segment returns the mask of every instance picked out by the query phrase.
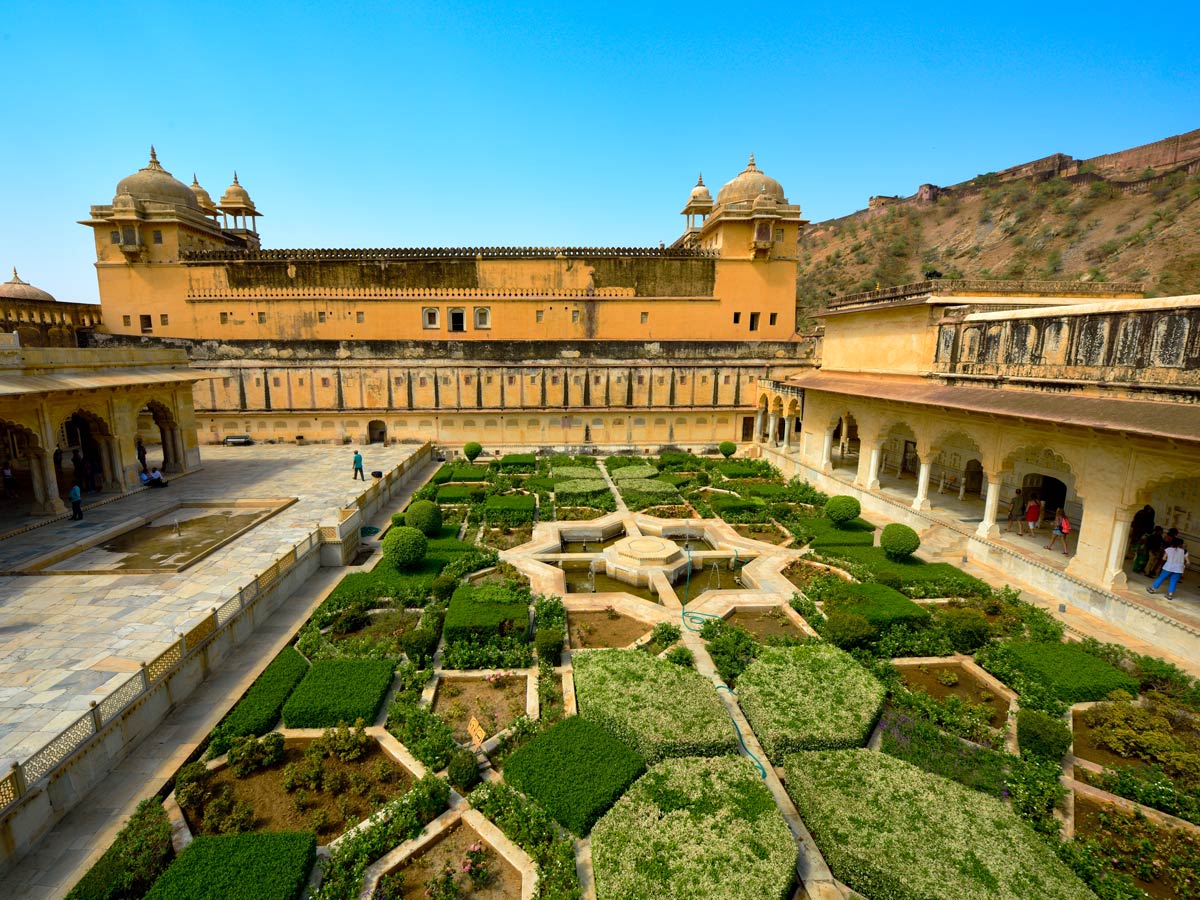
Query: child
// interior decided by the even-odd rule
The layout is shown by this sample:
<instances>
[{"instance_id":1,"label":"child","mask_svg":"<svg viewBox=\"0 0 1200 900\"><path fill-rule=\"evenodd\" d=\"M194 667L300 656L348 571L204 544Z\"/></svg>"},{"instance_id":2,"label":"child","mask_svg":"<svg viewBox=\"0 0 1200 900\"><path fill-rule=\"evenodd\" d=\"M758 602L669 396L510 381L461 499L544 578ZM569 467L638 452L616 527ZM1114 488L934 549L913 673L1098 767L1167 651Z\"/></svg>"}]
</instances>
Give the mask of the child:
<instances>
[{"instance_id":1,"label":"child","mask_svg":"<svg viewBox=\"0 0 1200 900\"><path fill-rule=\"evenodd\" d=\"M1147 589L1149 594L1154 594L1163 581L1169 579L1168 591L1165 597L1169 600L1173 600L1177 585L1189 562L1189 557L1181 539L1175 537L1165 551L1165 559L1162 566L1162 571L1152 586Z\"/></svg>"},{"instance_id":2,"label":"child","mask_svg":"<svg viewBox=\"0 0 1200 900\"><path fill-rule=\"evenodd\" d=\"M1062 508L1058 508L1055 512L1053 532L1050 542L1046 545L1046 549L1053 549L1056 542L1061 538L1062 544L1062 553L1068 556L1067 537L1071 530L1071 525Z\"/></svg>"}]
</instances>

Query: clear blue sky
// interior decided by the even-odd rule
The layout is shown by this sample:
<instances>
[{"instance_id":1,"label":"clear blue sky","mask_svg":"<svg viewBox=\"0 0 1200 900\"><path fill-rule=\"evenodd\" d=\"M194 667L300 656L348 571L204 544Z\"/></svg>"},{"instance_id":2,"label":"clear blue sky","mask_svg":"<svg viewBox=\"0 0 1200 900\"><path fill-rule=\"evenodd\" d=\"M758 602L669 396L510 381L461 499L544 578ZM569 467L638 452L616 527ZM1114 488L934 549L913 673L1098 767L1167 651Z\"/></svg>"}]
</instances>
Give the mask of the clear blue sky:
<instances>
[{"instance_id":1,"label":"clear blue sky","mask_svg":"<svg viewBox=\"0 0 1200 900\"><path fill-rule=\"evenodd\" d=\"M1184 2L1137 6L1023 4L883 4L458 3L99 3L78 2L7 4L0 19L0 67L6 76L0 107L7 134L0 146L5 215L0 216L0 274L17 265L25 279L68 301L97 299L90 233L76 223L93 203L110 203L117 180L143 166L153 142L166 169L188 184L194 171L216 199L235 170L265 215L259 226L266 247L482 245L650 245L675 239L683 225L679 212L699 170L715 190L742 169L750 151L813 221L862 209L869 194L910 194L921 182L949 183L1058 151L1084 158L1200 127L1200 89L1195 6Z\"/></svg>"}]
</instances>

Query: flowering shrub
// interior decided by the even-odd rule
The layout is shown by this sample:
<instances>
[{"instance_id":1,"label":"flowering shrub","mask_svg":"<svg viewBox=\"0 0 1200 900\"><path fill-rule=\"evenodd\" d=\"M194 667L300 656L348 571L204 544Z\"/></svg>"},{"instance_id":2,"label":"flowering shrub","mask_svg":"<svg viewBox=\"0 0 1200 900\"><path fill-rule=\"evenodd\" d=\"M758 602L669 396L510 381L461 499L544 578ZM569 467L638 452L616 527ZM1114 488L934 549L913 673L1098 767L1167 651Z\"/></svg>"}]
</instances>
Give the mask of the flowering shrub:
<instances>
[{"instance_id":1,"label":"flowering shrub","mask_svg":"<svg viewBox=\"0 0 1200 900\"><path fill-rule=\"evenodd\" d=\"M581 716L602 726L634 748L650 762L673 756L711 756L737 752L736 739L728 717L710 682L694 671L637 651L613 650L590 650L573 653L574 678L578 708Z\"/></svg>"},{"instance_id":2,"label":"flowering shrub","mask_svg":"<svg viewBox=\"0 0 1200 900\"><path fill-rule=\"evenodd\" d=\"M1056 857L1053 849L1001 801L924 771L889 755L860 750L797 753L786 758L787 789L836 878L874 900L922 900L927 897L1002 900L1095 900L1089 889Z\"/></svg>"},{"instance_id":3,"label":"flowering shrub","mask_svg":"<svg viewBox=\"0 0 1200 900\"><path fill-rule=\"evenodd\" d=\"M743 672L738 681L738 700L770 760L780 763L784 755L793 751L860 747L864 745L879 714L885 695L885 687L847 653L826 644L811 644L797 647L761 647L756 658Z\"/></svg>"},{"instance_id":4,"label":"flowering shrub","mask_svg":"<svg viewBox=\"0 0 1200 900\"><path fill-rule=\"evenodd\" d=\"M741 756L707 759L673 759L657 764L640 779L593 828L591 842L598 900L650 900L780 900L790 895L798 852L795 841L753 765Z\"/></svg>"}]
</instances>

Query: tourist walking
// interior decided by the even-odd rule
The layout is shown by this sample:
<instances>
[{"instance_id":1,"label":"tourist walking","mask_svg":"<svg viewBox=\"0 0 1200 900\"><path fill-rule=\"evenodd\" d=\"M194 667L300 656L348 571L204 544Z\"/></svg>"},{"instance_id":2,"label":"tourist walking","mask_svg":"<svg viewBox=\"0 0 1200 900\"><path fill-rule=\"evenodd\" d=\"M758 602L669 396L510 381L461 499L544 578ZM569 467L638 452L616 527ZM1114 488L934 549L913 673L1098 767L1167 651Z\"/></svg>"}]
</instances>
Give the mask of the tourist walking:
<instances>
[{"instance_id":1,"label":"tourist walking","mask_svg":"<svg viewBox=\"0 0 1200 900\"><path fill-rule=\"evenodd\" d=\"M63 449L57 444L52 455L54 468L57 475L61 475L62 471Z\"/></svg>"},{"instance_id":2,"label":"tourist walking","mask_svg":"<svg viewBox=\"0 0 1200 900\"><path fill-rule=\"evenodd\" d=\"M4 494L6 498L14 499L18 497L17 482L13 466L12 459L7 459L4 464L2 470L3 486Z\"/></svg>"},{"instance_id":3,"label":"tourist walking","mask_svg":"<svg viewBox=\"0 0 1200 900\"><path fill-rule=\"evenodd\" d=\"M356 450L353 456L353 479L357 479L365 481L365 476L363 470L363 459L360 451Z\"/></svg>"},{"instance_id":4,"label":"tourist walking","mask_svg":"<svg viewBox=\"0 0 1200 900\"><path fill-rule=\"evenodd\" d=\"M1166 597L1169 601L1174 599L1174 594L1180 580L1189 562L1188 554L1181 539L1174 538L1164 552L1165 557L1161 572L1151 587L1147 589L1148 593L1154 594L1163 582L1169 580Z\"/></svg>"},{"instance_id":5,"label":"tourist walking","mask_svg":"<svg viewBox=\"0 0 1200 900\"><path fill-rule=\"evenodd\" d=\"M72 513L71 518L74 522L83 520L82 504L82 494L79 483L72 484L69 494L69 499L72 506Z\"/></svg>"},{"instance_id":6,"label":"tourist walking","mask_svg":"<svg viewBox=\"0 0 1200 900\"><path fill-rule=\"evenodd\" d=\"M1148 503L1132 517L1130 528L1130 545L1136 547L1139 543L1141 537L1154 529L1156 515L1155 511Z\"/></svg>"},{"instance_id":7,"label":"tourist walking","mask_svg":"<svg viewBox=\"0 0 1200 900\"><path fill-rule=\"evenodd\" d=\"M1028 533L1031 537L1036 530L1036 526L1041 517L1041 505L1037 498L1037 494L1030 494L1025 510L1025 524L1028 529Z\"/></svg>"},{"instance_id":8,"label":"tourist walking","mask_svg":"<svg viewBox=\"0 0 1200 900\"><path fill-rule=\"evenodd\" d=\"M1045 548L1052 549L1061 538L1063 555L1068 555L1067 536L1071 530L1071 525L1069 519L1061 508L1057 508L1055 512L1053 531L1050 541Z\"/></svg>"},{"instance_id":9,"label":"tourist walking","mask_svg":"<svg viewBox=\"0 0 1200 900\"><path fill-rule=\"evenodd\" d=\"M136 440L136 445L135 449L137 458L143 474L148 472L146 463L147 451L142 439L139 436Z\"/></svg>"},{"instance_id":10,"label":"tourist walking","mask_svg":"<svg viewBox=\"0 0 1200 900\"><path fill-rule=\"evenodd\" d=\"M1007 516L1006 533L1011 532L1013 524L1016 523L1018 528L1018 533L1020 533L1020 518L1023 511L1023 507L1021 493L1021 489L1017 488L1009 507Z\"/></svg>"},{"instance_id":11,"label":"tourist walking","mask_svg":"<svg viewBox=\"0 0 1200 900\"><path fill-rule=\"evenodd\" d=\"M1164 550L1166 545L1166 539L1163 532L1163 527L1159 525L1154 527L1147 540L1148 559L1143 573L1151 577L1156 576L1165 558Z\"/></svg>"}]
</instances>

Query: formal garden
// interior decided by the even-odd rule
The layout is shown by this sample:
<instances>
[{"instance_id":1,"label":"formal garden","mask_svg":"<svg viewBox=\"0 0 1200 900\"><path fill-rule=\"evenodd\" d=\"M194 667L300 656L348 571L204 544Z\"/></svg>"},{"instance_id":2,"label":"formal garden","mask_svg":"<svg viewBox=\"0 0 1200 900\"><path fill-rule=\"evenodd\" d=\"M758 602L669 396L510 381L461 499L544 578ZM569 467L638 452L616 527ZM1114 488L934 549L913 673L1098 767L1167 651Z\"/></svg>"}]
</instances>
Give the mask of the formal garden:
<instances>
[{"instance_id":1,"label":"formal garden","mask_svg":"<svg viewBox=\"0 0 1200 900\"><path fill-rule=\"evenodd\" d=\"M1181 900L1200 898L1200 685L1177 667L1116 645L1066 639L1061 623L1011 590L920 555L920 536L902 524L877 528L850 497L826 497L759 461L667 451L656 456L469 455L442 466L384 532L372 560L342 579L158 795L146 799L70 898L277 898L281 900L579 898L772 898L858 896L871 900L1075 898ZM650 536L640 570L656 590L614 579L603 590L548 592L546 584L573 584L557 564L620 549L620 541ZM693 591L692 580L717 569L722 583Z\"/></svg>"}]
</instances>

